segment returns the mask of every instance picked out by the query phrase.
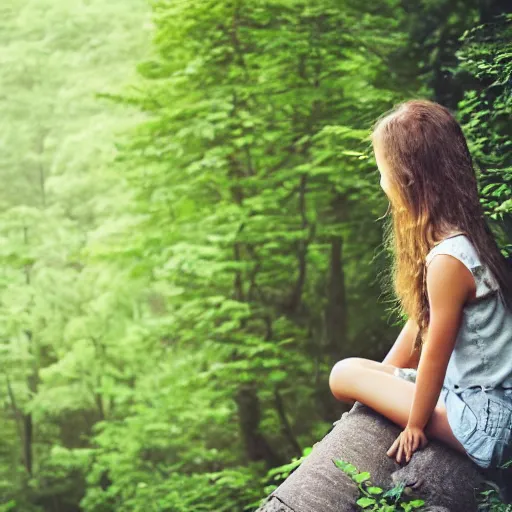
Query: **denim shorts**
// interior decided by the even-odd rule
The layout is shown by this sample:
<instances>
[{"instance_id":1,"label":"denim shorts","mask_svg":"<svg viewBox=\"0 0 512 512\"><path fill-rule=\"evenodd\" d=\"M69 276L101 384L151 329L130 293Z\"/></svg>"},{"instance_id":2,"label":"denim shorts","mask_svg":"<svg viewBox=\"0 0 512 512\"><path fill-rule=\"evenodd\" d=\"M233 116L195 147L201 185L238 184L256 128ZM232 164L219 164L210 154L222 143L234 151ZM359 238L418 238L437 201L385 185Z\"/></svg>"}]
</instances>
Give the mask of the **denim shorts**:
<instances>
[{"instance_id":1,"label":"denim shorts","mask_svg":"<svg viewBox=\"0 0 512 512\"><path fill-rule=\"evenodd\" d=\"M500 387L490 390L483 390L480 386L469 388L457 393L443 385L440 395L445 405L447 412L447 418L454 435L464 447L469 458L481 468L497 468L512 459L512 388L504 388ZM399 377L412 382L416 381L417 370L409 368L397 368L393 374Z\"/></svg>"}]
</instances>

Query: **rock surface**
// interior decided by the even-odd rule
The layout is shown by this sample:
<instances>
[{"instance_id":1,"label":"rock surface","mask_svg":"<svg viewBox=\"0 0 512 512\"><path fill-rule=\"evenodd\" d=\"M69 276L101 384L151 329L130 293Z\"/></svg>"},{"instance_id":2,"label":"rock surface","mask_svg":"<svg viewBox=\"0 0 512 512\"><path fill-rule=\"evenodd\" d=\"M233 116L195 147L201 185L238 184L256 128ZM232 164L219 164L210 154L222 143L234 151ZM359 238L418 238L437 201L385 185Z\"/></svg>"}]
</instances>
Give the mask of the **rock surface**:
<instances>
[{"instance_id":1,"label":"rock surface","mask_svg":"<svg viewBox=\"0 0 512 512\"><path fill-rule=\"evenodd\" d=\"M385 454L401 431L397 425L363 404L356 402L350 411L343 414L340 420L334 423L334 428L319 442L315 444L312 451L299 467L269 496L257 512L348 512L362 510L355 503L359 496L359 491L351 478L334 465L332 459L341 459L354 465L360 472L369 471L371 483L386 490L400 483L410 488L403 492L413 492L413 497L425 500L425 510L432 512L477 512L477 499L481 499L479 494L490 474L481 469L468 458L441 442L431 439L425 448L414 453L409 463L402 466Z\"/></svg>"}]
</instances>

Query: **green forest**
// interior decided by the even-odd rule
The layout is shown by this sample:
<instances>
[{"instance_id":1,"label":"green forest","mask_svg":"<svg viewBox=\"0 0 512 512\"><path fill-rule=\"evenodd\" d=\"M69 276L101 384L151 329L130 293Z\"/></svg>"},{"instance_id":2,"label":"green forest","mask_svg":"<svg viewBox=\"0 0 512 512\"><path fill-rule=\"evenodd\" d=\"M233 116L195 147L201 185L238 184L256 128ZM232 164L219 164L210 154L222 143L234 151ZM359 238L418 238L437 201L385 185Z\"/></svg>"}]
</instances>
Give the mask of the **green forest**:
<instances>
[{"instance_id":1,"label":"green forest","mask_svg":"<svg viewBox=\"0 0 512 512\"><path fill-rule=\"evenodd\" d=\"M504 255L512 254L512 4L506 0L377 0L370 2L347 0L11 0L0 5L0 316L0 512L251 512L279 484L277 468L300 462L349 407L333 398L327 382L333 363L351 355L382 361L404 324L388 281L389 257L382 244L383 218L388 206L368 136L373 121L400 100L429 98L450 108L464 129L477 172L482 205Z\"/></svg>"}]
</instances>

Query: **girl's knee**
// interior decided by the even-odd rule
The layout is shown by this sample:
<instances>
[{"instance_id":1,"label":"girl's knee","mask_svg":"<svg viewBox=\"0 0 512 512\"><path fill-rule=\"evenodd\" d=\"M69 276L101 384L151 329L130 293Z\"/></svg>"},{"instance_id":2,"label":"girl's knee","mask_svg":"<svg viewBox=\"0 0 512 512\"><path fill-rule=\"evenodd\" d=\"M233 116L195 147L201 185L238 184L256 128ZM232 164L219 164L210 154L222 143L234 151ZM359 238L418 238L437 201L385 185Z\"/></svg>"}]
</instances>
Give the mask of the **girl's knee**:
<instances>
[{"instance_id":1,"label":"girl's knee","mask_svg":"<svg viewBox=\"0 0 512 512\"><path fill-rule=\"evenodd\" d=\"M347 383L354 379L354 370L357 370L358 363L355 360L360 358L347 358L337 362L331 370L329 378L329 387L334 396L339 400L345 400L349 397L343 394L343 390L347 388Z\"/></svg>"}]
</instances>

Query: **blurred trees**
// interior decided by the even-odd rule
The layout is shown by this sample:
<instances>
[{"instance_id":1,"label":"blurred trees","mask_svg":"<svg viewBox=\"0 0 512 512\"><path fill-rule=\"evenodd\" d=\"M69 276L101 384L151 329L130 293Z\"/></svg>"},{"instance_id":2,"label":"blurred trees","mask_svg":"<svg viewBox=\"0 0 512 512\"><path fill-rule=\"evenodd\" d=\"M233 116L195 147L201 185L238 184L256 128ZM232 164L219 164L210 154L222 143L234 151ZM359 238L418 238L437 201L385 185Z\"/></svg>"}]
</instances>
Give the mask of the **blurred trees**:
<instances>
[{"instance_id":1,"label":"blurred trees","mask_svg":"<svg viewBox=\"0 0 512 512\"><path fill-rule=\"evenodd\" d=\"M0 510L97 511L234 511L255 506L269 482L266 470L290 460L322 437L345 408L331 397L327 382L332 363L346 356L382 359L397 335L402 319L390 318L387 305L393 297L379 286L387 267L379 221L387 207L367 137L372 121L396 102L410 97L430 97L457 110L483 178L482 199L505 248L510 238L510 22L500 2L423 2L421 8L392 0L373 3L287 0L176 2L152 1L152 22L142 1L38 2L21 0L1 10L0 55L8 71L0 77L0 170L3 176L0 234L2 238L0 292L3 444L0 465ZM153 52L147 52L147 30L153 30Z\"/></svg>"},{"instance_id":2,"label":"blurred trees","mask_svg":"<svg viewBox=\"0 0 512 512\"><path fill-rule=\"evenodd\" d=\"M126 340L127 328L134 314L140 289L137 279L126 279L127 270L103 260L94 263L85 255L96 232L115 212L122 223L123 207L130 199L119 175L111 170L117 133L142 119L140 112L97 100L96 93L119 89L121 82L135 79L135 73L125 61L126 57L134 64L148 49L149 12L143 2L63 2L23 0L0 5L0 56L3 72L0 78L0 167L3 179L0 194L0 262L1 374L0 395L3 406L1 426L3 437L0 471L0 501L7 510L76 510L84 491L82 455L66 456L64 449L89 447L93 425L110 414L114 402L122 399L122 389L113 384L128 356L115 346Z\"/></svg>"}]
</instances>

